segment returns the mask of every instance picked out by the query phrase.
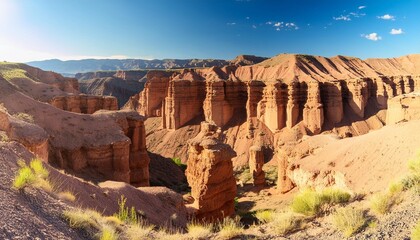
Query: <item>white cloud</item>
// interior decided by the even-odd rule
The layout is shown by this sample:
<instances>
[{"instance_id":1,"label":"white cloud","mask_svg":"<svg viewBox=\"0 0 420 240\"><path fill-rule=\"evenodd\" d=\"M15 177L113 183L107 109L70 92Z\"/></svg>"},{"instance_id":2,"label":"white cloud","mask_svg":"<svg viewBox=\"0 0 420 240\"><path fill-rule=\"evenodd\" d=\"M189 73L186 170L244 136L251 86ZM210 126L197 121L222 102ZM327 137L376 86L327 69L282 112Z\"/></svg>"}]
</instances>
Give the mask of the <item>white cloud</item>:
<instances>
[{"instance_id":1,"label":"white cloud","mask_svg":"<svg viewBox=\"0 0 420 240\"><path fill-rule=\"evenodd\" d=\"M249 18L251 17L246 17L247 20L251 19Z\"/></svg>"},{"instance_id":2,"label":"white cloud","mask_svg":"<svg viewBox=\"0 0 420 240\"><path fill-rule=\"evenodd\" d=\"M395 16L393 16L389 14L386 14L382 16L378 16L377 18L385 20L395 20Z\"/></svg>"},{"instance_id":3,"label":"white cloud","mask_svg":"<svg viewBox=\"0 0 420 240\"><path fill-rule=\"evenodd\" d=\"M235 22L231 22L226 24L229 26L233 26L237 24Z\"/></svg>"},{"instance_id":4,"label":"white cloud","mask_svg":"<svg viewBox=\"0 0 420 240\"><path fill-rule=\"evenodd\" d=\"M404 33L402 29L401 28L397 29L395 29L393 28L390 32L390 34L395 35L399 35Z\"/></svg>"},{"instance_id":5,"label":"white cloud","mask_svg":"<svg viewBox=\"0 0 420 240\"><path fill-rule=\"evenodd\" d=\"M258 27L256 25L252 25L252 28L255 29Z\"/></svg>"},{"instance_id":6,"label":"white cloud","mask_svg":"<svg viewBox=\"0 0 420 240\"><path fill-rule=\"evenodd\" d=\"M383 38L376 33L371 33L369 34L362 34L361 36L369 40L376 41L380 40Z\"/></svg>"},{"instance_id":7,"label":"white cloud","mask_svg":"<svg viewBox=\"0 0 420 240\"><path fill-rule=\"evenodd\" d=\"M281 29L280 28L276 28L276 31L280 31Z\"/></svg>"},{"instance_id":8,"label":"white cloud","mask_svg":"<svg viewBox=\"0 0 420 240\"><path fill-rule=\"evenodd\" d=\"M358 9L362 9L366 8L366 6L359 6Z\"/></svg>"},{"instance_id":9,"label":"white cloud","mask_svg":"<svg viewBox=\"0 0 420 240\"><path fill-rule=\"evenodd\" d=\"M267 25L272 25L274 23L271 21L266 22Z\"/></svg>"},{"instance_id":10,"label":"white cloud","mask_svg":"<svg viewBox=\"0 0 420 240\"><path fill-rule=\"evenodd\" d=\"M276 27L281 27L283 24L283 22L277 22L276 24L275 22L273 26Z\"/></svg>"},{"instance_id":11,"label":"white cloud","mask_svg":"<svg viewBox=\"0 0 420 240\"><path fill-rule=\"evenodd\" d=\"M365 13L351 12L349 14L356 18L363 17L367 15Z\"/></svg>"},{"instance_id":12,"label":"white cloud","mask_svg":"<svg viewBox=\"0 0 420 240\"><path fill-rule=\"evenodd\" d=\"M346 16L342 15L338 17L333 17L334 20L338 21L342 20L343 21L351 21L351 19L349 15L344 15Z\"/></svg>"}]
</instances>

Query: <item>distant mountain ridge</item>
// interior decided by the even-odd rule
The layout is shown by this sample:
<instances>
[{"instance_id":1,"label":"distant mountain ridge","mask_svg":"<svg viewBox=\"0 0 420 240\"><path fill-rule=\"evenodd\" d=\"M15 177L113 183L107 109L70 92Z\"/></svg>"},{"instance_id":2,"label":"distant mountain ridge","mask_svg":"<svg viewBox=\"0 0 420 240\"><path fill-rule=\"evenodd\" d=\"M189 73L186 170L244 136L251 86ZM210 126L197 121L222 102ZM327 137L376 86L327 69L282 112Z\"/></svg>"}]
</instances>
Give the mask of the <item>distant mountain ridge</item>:
<instances>
[{"instance_id":1,"label":"distant mountain ridge","mask_svg":"<svg viewBox=\"0 0 420 240\"><path fill-rule=\"evenodd\" d=\"M246 65L258 63L268 58L266 58L249 55L240 55L233 60L211 59L164 59L160 60L128 59L94 59L72 60L64 61L55 59L40 61L34 61L26 63L31 66L43 69L43 70L52 71L64 74L72 74L89 72L104 71L130 70L151 69L173 69L192 68L215 67L220 67L234 64Z\"/></svg>"}]
</instances>

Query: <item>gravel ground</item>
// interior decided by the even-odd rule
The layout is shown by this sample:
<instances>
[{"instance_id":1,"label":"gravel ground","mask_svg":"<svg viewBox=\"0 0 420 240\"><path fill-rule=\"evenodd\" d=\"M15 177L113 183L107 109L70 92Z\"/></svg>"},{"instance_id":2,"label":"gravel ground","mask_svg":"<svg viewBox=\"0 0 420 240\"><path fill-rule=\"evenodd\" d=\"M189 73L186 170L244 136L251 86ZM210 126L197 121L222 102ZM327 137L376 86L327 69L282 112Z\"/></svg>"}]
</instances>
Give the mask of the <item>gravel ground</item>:
<instances>
[{"instance_id":1,"label":"gravel ground","mask_svg":"<svg viewBox=\"0 0 420 240\"><path fill-rule=\"evenodd\" d=\"M13 178L18 168L17 163L17 159L31 159L31 154L24 149L19 143L1 143L0 148L0 239L8 240L9 239L88 239L82 233L72 229L68 226L67 222L61 218L61 214L66 207L66 204L56 199L47 193L37 190L27 190L20 192L11 188Z\"/></svg>"}]
</instances>

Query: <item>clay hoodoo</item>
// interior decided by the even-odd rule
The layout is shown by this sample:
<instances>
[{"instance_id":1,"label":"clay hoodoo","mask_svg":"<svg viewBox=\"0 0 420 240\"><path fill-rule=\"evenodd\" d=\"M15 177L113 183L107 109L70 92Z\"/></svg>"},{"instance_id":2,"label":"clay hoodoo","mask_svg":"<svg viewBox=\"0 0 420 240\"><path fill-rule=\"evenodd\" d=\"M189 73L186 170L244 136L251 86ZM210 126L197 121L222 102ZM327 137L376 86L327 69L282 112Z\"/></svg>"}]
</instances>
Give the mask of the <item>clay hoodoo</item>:
<instances>
[{"instance_id":1,"label":"clay hoodoo","mask_svg":"<svg viewBox=\"0 0 420 240\"><path fill-rule=\"evenodd\" d=\"M265 185L265 172L263 171L264 159L264 154L262 150L261 146L252 146L249 150L249 168L251 175L252 173L253 182L254 186L260 186Z\"/></svg>"},{"instance_id":2,"label":"clay hoodoo","mask_svg":"<svg viewBox=\"0 0 420 240\"><path fill-rule=\"evenodd\" d=\"M201 132L193 139L189 140L189 149L186 174L188 182L191 187L191 194L194 199L192 207L196 209L195 216L198 220L215 221L230 216L234 213L234 200L237 191L236 184L233 174L233 168L231 159L236 155L229 145L220 142L221 134L220 128L207 122L201 122Z\"/></svg>"}]
</instances>

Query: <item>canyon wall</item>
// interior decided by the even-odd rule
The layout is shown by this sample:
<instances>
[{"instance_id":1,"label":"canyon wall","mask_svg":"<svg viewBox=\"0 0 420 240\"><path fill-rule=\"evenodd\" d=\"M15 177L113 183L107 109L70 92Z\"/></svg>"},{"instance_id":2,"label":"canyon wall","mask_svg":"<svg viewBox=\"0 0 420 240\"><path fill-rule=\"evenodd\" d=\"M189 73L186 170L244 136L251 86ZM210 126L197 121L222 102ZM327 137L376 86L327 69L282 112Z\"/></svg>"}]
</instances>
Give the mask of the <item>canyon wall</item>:
<instances>
[{"instance_id":1,"label":"canyon wall","mask_svg":"<svg viewBox=\"0 0 420 240\"><path fill-rule=\"evenodd\" d=\"M94 96L82 94L78 95L55 96L48 102L52 105L57 108L67 111L78 113L91 114L99 110L118 110L118 105L116 97L106 96Z\"/></svg>"}]
</instances>

